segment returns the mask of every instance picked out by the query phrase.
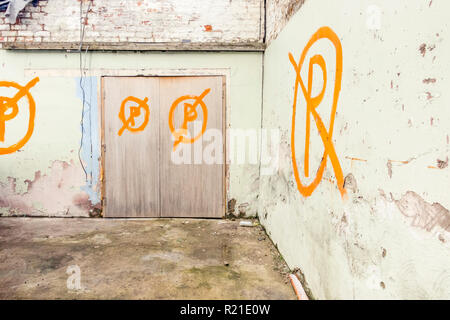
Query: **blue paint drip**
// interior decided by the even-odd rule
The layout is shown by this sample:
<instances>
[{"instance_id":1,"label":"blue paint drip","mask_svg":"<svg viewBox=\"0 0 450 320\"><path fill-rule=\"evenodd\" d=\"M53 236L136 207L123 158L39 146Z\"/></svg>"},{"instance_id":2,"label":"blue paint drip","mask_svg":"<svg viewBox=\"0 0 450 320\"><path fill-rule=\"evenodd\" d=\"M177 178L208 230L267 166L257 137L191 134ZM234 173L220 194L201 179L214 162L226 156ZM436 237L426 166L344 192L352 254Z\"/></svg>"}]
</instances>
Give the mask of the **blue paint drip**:
<instances>
[{"instance_id":1,"label":"blue paint drip","mask_svg":"<svg viewBox=\"0 0 450 320\"><path fill-rule=\"evenodd\" d=\"M97 77L83 77L81 83L84 90L84 94L85 102L82 127L80 123L80 130L83 130L82 147L80 154L82 160L84 164L87 175L87 180L86 185L81 188L84 191L89 195L89 199L93 205L100 203L100 191L97 187L99 183L100 166L99 159L100 161L101 151L100 136L98 124L98 115L97 84ZM77 97L82 101L83 99L83 92L80 86L80 77L75 78L77 91L76 92Z\"/></svg>"}]
</instances>

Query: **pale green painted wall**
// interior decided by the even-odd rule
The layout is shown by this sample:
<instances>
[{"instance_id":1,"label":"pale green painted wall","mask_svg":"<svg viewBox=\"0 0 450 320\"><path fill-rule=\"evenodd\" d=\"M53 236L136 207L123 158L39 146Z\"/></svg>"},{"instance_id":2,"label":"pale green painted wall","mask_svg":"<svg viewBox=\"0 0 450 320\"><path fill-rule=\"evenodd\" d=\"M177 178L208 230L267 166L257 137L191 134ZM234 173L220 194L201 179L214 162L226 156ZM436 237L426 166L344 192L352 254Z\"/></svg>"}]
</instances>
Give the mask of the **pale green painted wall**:
<instances>
[{"instance_id":1,"label":"pale green painted wall","mask_svg":"<svg viewBox=\"0 0 450 320\"><path fill-rule=\"evenodd\" d=\"M87 198L85 176L78 159L78 152L81 136L80 126L82 105L79 88L79 54L53 51L12 51L0 50L0 80L11 81L24 85L35 76L40 76L40 82L30 91L36 101L36 115L34 132L28 143L18 152L6 155L0 155L0 181L1 185L0 212L4 215L18 214L43 215L84 216L88 215L89 205ZM102 69L109 70L202 69L227 69L230 76L228 86L229 107L227 111L229 128L260 128L262 72L262 53L209 53L193 52L163 53L159 52L143 53L112 53L90 52L82 58L87 70L87 77L96 74L90 71ZM228 198L237 200L237 204L250 203L248 214L255 214L258 188L254 186L259 174L258 165L230 165L230 175ZM95 118L97 107L97 78L87 78L85 85L88 101L93 108L92 129L94 136L94 148L99 149L98 138L98 123ZM98 162L96 158L89 165L92 172L98 174ZM7 123L8 134L15 130L20 131L19 125ZM91 196L98 195L98 181L94 181Z\"/></svg>"},{"instance_id":2,"label":"pale green painted wall","mask_svg":"<svg viewBox=\"0 0 450 320\"><path fill-rule=\"evenodd\" d=\"M412 0L335 1L316 0L305 2L264 54L263 128L279 127L282 132L279 169L276 175L261 178L259 215L263 224L291 268L300 267L314 296L321 299L382 298L450 298L450 212L450 170L447 164L450 153L449 139L450 117L450 32L449 23L450 2L443 0L426 1ZM288 52L292 52L297 62L309 38L322 26L329 26L340 38L343 49L343 80L332 139L345 177L349 183L352 174L357 185L354 190L347 183L348 200L341 198L329 159L323 180L311 196L304 198L297 189L291 157L291 128L295 72L288 58ZM300 91L296 120L296 150L299 168L303 170L305 124L305 101ZM329 85L334 84L334 50L325 40L312 48L305 62L306 67L312 54L323 54L329 71ZM312 120L311 163L310 177L302 181L310 182L322 157L323 145ZM380 30L371 30L367 25L369 5L376 5L381 11ZM327 124L329 120L331 102L328 90L325 99L317 110ZM318 68L313 89L314 95L321 87L321 76ZM302 78L307 79L307 68L302 71ZM424 53L419 49L424 43L426 48Z\"/></svg>"}]
</instances>

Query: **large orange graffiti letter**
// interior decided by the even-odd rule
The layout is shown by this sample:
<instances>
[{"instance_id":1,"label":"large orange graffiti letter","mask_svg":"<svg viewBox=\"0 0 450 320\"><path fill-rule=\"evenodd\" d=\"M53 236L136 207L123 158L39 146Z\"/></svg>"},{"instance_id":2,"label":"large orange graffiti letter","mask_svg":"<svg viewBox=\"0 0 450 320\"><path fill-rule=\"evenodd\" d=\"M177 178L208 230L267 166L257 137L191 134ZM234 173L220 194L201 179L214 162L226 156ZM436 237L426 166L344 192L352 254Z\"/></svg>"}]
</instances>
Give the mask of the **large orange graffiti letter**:
<instances>
[{"instance_id":1,"label":"large orange graffiti letter","mask_svg":"<svg viewBox=\"0 0 450 320\"><path fill-rule=\"evenodd\" d=\"M310 196L322 179L326 165L328 156L332 164L340 192L343 197L346 193L344 186L344 179L341 167L332 140L333 129L339 95L341 88L343 56L342 55L342 47L338 36L328 27L321 27L310 39L302 53L298 65L290 52L289 59L293 66L296 72L296 77L294 93L291 139L291 149L294 173L298 189L301 194L306 197ZM299 85L301 87L306 103L306 118L304 171L305 177L309 176L310 119L312 115L324 146L324 151L320 166L313 181L308 185L303 185L300 179L295 151L295 138L296 112L298 92ZM325 60L322 55L315 55L309 60L308 77L308 82L306 87L300 74L306 56L312 45L321 39L329 39L336 49L336 73L333 97L333 102L331 111L329 129L327 130L323 122L316 109L322 101L325 94L327 83L327 72ZM312 98L313 68L314 65L319 66L322 71L323 77L323 86L321 92L316 96Z\"/></svg>"}]
</instances>

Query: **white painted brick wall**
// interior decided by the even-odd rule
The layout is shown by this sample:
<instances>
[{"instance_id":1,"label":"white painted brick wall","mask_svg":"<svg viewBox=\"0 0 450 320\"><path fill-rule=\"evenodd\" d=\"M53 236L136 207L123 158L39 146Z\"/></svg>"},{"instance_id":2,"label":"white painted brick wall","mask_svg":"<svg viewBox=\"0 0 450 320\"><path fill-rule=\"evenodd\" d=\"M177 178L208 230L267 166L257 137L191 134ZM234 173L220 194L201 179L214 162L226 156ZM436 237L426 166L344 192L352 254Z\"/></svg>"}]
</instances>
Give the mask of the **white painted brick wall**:
<instances>
[{"instance_id":1,"label":"white painted brick wall","mask_svg":"<svg viewBox=\"0 0 450 320\"><path fill-rule=\"evenodd\" d=\"M267 44L268 44L277 37L278 34L283 28L289 20L292 15L302 6L305 0L267 0L266 3L266 40Z\"/></svg>"},{"instance_id":2,"label":"white painted brick wall","mask_svg":"<svg viewBox=\"0 0 450 320\"><path fill-rule=\"evenodd\" d=\"M93 0L86 22L84 42L142 42L146 43L169 42L218 43L233 43L240 44L245 43L262 42L264 33L264 0L126 0ZM37 8L30 4L20 13L16 24L10 26L6 21L4 12L0 13L0 42L16 42L20 41L43 42L80 42L80 0L52 0L50 1L39 1ZM83 16L85 16L90 0L83 0Z\"/></svg>"}]
</instances>

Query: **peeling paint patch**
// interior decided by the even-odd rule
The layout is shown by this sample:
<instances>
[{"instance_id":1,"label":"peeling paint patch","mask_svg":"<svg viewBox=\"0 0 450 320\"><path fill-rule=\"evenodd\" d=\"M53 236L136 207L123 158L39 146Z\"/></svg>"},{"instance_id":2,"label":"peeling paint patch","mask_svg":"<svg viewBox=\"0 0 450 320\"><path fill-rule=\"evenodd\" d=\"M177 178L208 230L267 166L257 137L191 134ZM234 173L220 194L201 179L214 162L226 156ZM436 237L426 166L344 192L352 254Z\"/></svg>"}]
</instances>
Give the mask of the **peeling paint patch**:
<instances>
[{"instance_id":1,"label":"peeling paint patch","mask_svg":"<svg viewBox=\"0 0 450 320\"><path fill-rule=\"evenodd\" d=\"M395 200L395 203L402 214L411 220L411 224L412 226L421 228L429 232L433 231L436 228L441 228L445 231L450 232L450 211L438 203L430 204L416 193L412 191L408 191L400 200Z\"/></svg>"},{"instance_id":2,"label":"peeling paint patch","mask_svg":"<svg viewBox=\"0 0 450 320\"><path fill-rule=\"evenodd\" d=\"M424 57L426 53L426 44L424 43L420 45L419 50L422 56Z\"/></svg>"},{"instance_id":3,"label":"peeling paint patch","mask_svg":"<svg viewBox=\"0 0 450 320\"><path fill-rule=\"evenodd\" d=\"M64 161L54 161L51 166L48 174L43 174L39 171L36 172L33 180L27 180L23 181L27 184L27 191L24 193L17 193L16 188L17 178L9 177L7 183L0 183L0 214L10 216L20 215L43 216L88 216L90 210L95 209L94 205L89 200L89 196L85 192L81 191L74 197L73 189L79 189L83 182L81 178L83 175L81 168L73 160L69 163Z\"/></svg>"},{"instance_id":4,"label":"peeling paint patch","mask_svg":"<svg viewBox=\"0 0 450 320\"><path fill-rule=\"evenodd\" d=\"M421 44L419 48L419 52L421 53L422 57L425 57L427 50L431 52L432 51L436 48L436 45L432 44L434 45L428 45L428 46L424 43L422 44Z\"/></svg>"},{"instance_id":5,"label":"peeling paint patch","mask_svg":"<svg viewBox=\"0 0 450 320\"><path fill-rule=\"evenodd\" d=\"M437 159L437 167L440 169L446 169L444 168L448 167L449 159L447 156L445 161L443 160Z\"/></svg>"},{"instance_id":6,"label":"peeling paint patch","mask_svg":"<svg viewBox=\"0 0 450 320\"><path fill-rule=\"evenodd\" d=\"M425 92L426 98L428 100L430 100L434 98L434 96L430 93L432 92Z\"/></svg>"},{"instance_id":7,"label":"peeling paint patch","mask_svg":"<svg viewBox=\"0 0 450 320\"><path fill-rule=\"evenodd\" d=\"M423 83L426 84L436 83L436 79L434 78L425 78L427 79L423 79Z\"/></svg>"},{"instance_id":8,"label":"peeling paint patch","mask_svg":"<svg viewBox=\"0 0 450 320\"><path fill-rule=\"evenodd\" d=\"M387 162L387 166L389 178L392 178L392 163L393 162L389 161Z\"/></svg>"},{"instance_id":9,"label":"peeling paint patch","mask_svg":"<svg viewBox=\"0 0 450 320\"><path fill-rule=\"evenodd\" d=\"M35 173L34 180L30 180L28 179L24 181L27 185L27 192L30 192L33 188L34 182L38 181L41 177L41 171L36 171ZM60 184L57 186L60 187Z\"/></svg>"}]
</instances>

